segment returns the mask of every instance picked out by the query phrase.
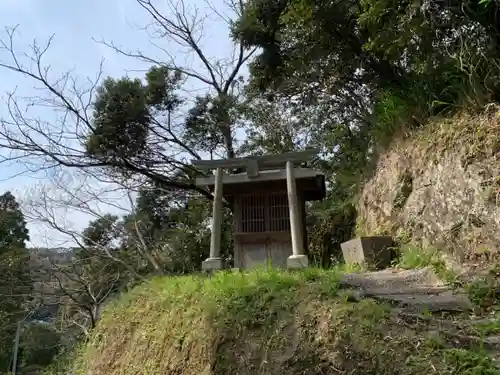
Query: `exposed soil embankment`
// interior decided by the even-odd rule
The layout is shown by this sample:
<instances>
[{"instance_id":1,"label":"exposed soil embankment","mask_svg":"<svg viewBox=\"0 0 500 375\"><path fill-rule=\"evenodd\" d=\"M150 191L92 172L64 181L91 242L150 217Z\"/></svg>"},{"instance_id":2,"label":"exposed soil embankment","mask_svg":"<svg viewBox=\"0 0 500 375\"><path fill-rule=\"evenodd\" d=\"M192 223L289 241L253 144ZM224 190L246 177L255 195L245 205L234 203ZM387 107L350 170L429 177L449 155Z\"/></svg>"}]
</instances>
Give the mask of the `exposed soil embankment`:
<instances>
[{"instance_id":1,"label":"exposed soil embankment","mask_svg":"<svg viewBox=\"0 0 500 375\"><path fill-rule=\"evenodd\" d=\"M435 119L424 128L401 139L395 140L389 150L381 155L374 176L365 184L359 203L358 234L388 233L424 247L431 245L452 255L460 263L477 264L482 262L489 263L499 255L500 246L500 113L497 107L490 107L485 113L478 115L461 114L453 118Z\"/></svg>"}]
</instances>

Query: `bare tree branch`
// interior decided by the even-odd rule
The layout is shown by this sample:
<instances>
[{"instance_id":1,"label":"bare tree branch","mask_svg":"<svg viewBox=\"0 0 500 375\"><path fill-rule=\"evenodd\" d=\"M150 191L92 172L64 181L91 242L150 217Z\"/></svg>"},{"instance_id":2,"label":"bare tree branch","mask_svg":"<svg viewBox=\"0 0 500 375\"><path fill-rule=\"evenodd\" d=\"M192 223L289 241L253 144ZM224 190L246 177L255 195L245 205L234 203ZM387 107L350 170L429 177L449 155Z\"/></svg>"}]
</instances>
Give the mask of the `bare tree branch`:
<instances>
[{"instance_id":1,"label":"bare tree branch","mask_svg":"<svg viewBox=\"0 0 500 375\"><path fill-rule=\"evenodd\" d=\"M146 27L150 38L150 43L160 51L166 59L162 59L149 56L140 50L134 51L117 46L114 42L108 42L103 40L97 41L120 55L137 59L150 64L161 66L166 66L188 77L193 78L206 86L208 91L214 90L218 99L222 99L235 94L233 91L242 68L255 52L256 48L246 49L242 43L234 43L235 54L229 58L221 58L211 59L202 46L204 22L209 14L200 15L199 9L195 7L189 7L186 2L169 0L166 4L166 9L162 10L150 0L135 0L147 13L153 21ZM184 65L179 65L169 49L169 45L164 44L170 40L177 46L183 48L186 55L194 56L203 68L204 73ZM227 158L235 157L233 128L235 124L227 121L218 124L224 138L224 145ZM235 15L241 14L243 3L236 1L226 3L227 8ZM223 19L229 28L231 22L230 16L222 16L222 10L211 8L214 13Z\"/></svg>"},{"instance_id":2,"label":"bare tree branch","mask_svg":"<svg viewBox=\"0 0 500 375\"><path fill-rule=\"evenodd\" d=\"M95 79L87 78L83 90L77 79L66 73L52 80L50 67L44 65L44 59L54 38L52 36L42 47L35 41L30 48L32 53L17 54L14 45L16 28L6 29L7 40L0 40L0 48L10 56L10 61L0 61L0 68L6 69L31 79L40 95L33 97L20 97L14 92L8 94L5 102L9 117L0 119L0 147L11 152L9 157L4 156L2 162L11 162L15 160L25 160L27 164L31 163L32 169L40 171L61 167L95 170L102 168L116 168L129 171L134 174L183 190L193 190L211 199L211 193L196 186L193 181L178 179L178 172L186 171L191 173L198 173L178 156L187 151L192 156L199 159L200 155L186 145L175 131L169 117L165 124L159 121L153 122L157 129L156 134L163 144L152 157L135 160L125 158L119 159L100 160L87 154L82 143L87 137L95 132L90 114L94 94L102 76L102 62ZM29 110L34 107L47 108L57 115L54 119L44 119L29 116ZM26 110L21 107L26 104Z\"/></svg>"}]
</instances>

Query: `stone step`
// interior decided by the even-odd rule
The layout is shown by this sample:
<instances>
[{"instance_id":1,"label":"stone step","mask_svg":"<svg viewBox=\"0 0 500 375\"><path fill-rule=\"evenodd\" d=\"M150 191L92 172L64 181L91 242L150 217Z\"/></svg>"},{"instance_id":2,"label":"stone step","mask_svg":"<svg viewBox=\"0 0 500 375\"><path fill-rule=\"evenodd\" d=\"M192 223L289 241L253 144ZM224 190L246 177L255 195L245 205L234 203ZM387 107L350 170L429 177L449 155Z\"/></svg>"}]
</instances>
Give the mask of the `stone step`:
<instances>
[{"instance_id":1,"label":"stone step","mask_svg":"<svg viewBox=\"0 0 500 375\"><path fill-rule=\"evenodd\" d=\"M408 270L388 269L381 271L365 272L349 274L344 275L341 281L341 286L360 288L390 287L394 289L404 287L416 287L420 286L425 287L445 287L445 285L435 274L431 269L427 268L422 269Z\"/></svg>"},{"instance_id":2,"label":"stone step","mask_svg":"<svg viewBox=\"0 0 500 375\"><path fill-rule=\"evenodd\" d=\"M386 301L397 306L413 312L435 312L439 311L458 312L467 311L472 309L472 305L465 292L452 290L439 280L432 270L428 269L408 270L402 270L386 269L388 270L351 274L345 275L341 281L341 287L346 288L355 289L357 298L372 298Z\"/></svg>"},{"instance_id":3,"label":"stone step","mask_svg":"<svg viewBox=\"0 0 500 375\"><path fill-rule=\"evenodd\" d=\"M472 305L466 295L445 292L443 293L431 295L427 294L392 294L376 295L370 296L373 298L387 301L398 306L404 308L408 311L419 313L432 312L464 312L472 310Z\"/></svg>"}]
</instances>

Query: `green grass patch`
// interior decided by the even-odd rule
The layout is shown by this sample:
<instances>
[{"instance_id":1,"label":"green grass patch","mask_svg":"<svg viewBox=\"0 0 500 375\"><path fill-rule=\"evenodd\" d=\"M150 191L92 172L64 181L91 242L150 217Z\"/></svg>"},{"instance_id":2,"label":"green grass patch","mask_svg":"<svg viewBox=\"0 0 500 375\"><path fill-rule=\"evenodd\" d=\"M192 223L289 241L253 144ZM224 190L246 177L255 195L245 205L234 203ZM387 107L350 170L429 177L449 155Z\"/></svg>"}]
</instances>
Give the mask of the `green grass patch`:
<instances>
[{"instance_id":1,"label":"green grass patch","mask_svg":"<svg viewBox=\"0 0 500 375\"><path fill-rule=\"evenodd\" d=\"M477 278L471 282L466 287L471 301L479 308L484 311L500 310L500 265L496 262L489 270L486 276Z\"/></svg>"},{"instance_id":2,"label":"green grass patch","mask_svg":"<svg viewBox=\"0 0 500 375\"><path fill-rule=\"evenodd\" d=\"M422 248L410 245L403 245L399 250L399 257L397 263L398 266L405 269L418 269L427 267L432 266L437 263L441 261L439 254L437 249L431 247L427 248Z\"/></svg>"},{"instance_id":3,"label":"green grass patch","mask_svg":"<svg viewBox=\"0 0 500 375\"><path fill-rule=\"evenodd\" d=\"M496 335L500 334L500 316L496 315L498 316L493 317L489 322L482 323L478 323L474 325L475 330L482 336Z\"/></svg>"},{"instance_id":4,"label":"green grass patch","mask_svg":"<svg viewBox=\"0 0 500 375\"><path fill-rule=\"evenodd\" d=\"M406 244L404 244L398 249L399 255L395 264L397 266L404 269L419 269L428 267L432 268L438 277L449 284L455 286L459 286L458 276L454 271L449 269L441 257L439 250L437 248L431 247L424 248Z\"/></svg>"},{"instance_id":5,"label":"green grass patch","mask_svg":"<svg viewBox=\"0 0 500 375\"><path fill-rule=\"evenodd\" d=\"M471 302L480 307L487 308L498 304L498 289L500 286L496 282L487 278L485 279L479 279L472 281L468 286L467 284L467 289Z\"/></svg>"},{"instance_id":6,"label":"green grass patch","mask_svg":"<svg viewBox=\"0 0 500 375\"><path fill-rule=\"evenodd\" d=\"M83 375L172 375L177 374L192 375L233 374L251 375L300 374L418 375L423 374L487 374L492 365L483 362L475 366L483 372L460 372L470 367L464 359L449 359L449 352L452 348L444 346L432 349L422 343L428 341L428 334L401 324L393 315L389 306L368 299L356 302L339 289L339 281L343 272L339 267L331 270L310 269L294 272L257 270L245 273L220 272L211 277L193 276L155 278L123 296L106 311L87 346L74 365L73 373ZM475 351L464 350L472 355L478 355Z\"/></svg>"}]
</instances>

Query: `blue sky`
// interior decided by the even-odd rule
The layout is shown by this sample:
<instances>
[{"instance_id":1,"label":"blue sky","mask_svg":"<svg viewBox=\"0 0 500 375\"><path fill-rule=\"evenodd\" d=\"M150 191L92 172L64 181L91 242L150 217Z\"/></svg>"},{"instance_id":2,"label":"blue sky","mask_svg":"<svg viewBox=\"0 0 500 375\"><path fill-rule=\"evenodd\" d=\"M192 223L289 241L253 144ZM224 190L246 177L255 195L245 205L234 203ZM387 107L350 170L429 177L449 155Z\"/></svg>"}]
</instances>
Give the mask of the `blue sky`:
<instances>
[{"instance_id":1,"label":"blue sky","mask_svg":"<svg viewBox=\"0 0 500 375\"><path fill-rule=\"evenodd\" d=\"M106 47L97 43L92 39L112 41L117 45L133 50L140 49L147 54L161 59L161 52L150 44L146 33L138 28L150 23L150 19L144 10L133 0L88 0L84 1L42 0L0 0L0 26L18 26L15 46L20 54L28 50L34 39L40 42L45 42L50 35L55 34L53 43L46 57L45 63L51 66L53 74L61 74L72 69L72 74L82 79L95 76L99 68L100 61L104 58L104 76L142 75L136 71L148 67L139 61L118 55ZM10 190L16 193L27 212L33 210L27 202L37 198L36 190L51 188L54 193L58 189L46 175L29 171L24 164L19 163L0 164L0 192ZM232 52L226 24L215 18L209 18L205 25L205 37L201 43L210 56L215 57L227 56ZM36 95L37 91L32 82L13 72L0 68L0 118L8 116L4 102L7 93L16 89L17 95L28 96ZM68 237L45 225L30 219L29 224L32 246L67 246ZM65 221L71 230L79 230L85 227L91 217L78 211L58 209L55 214L60 219ZM186 3L199 8L201 13L210 11L204 0L186 0ZM111 194L110 199L119 206L128 207L128 201L122 194ZM36 108L34 114L49 121L53 115L50 111L42 108ZM168 46L181 64L185 64L186 55L176 47ZM120 212L117 208L101 205L96 208L102 211ZM225 9L222 0L210 1L218 9ZM108 188L93 181L92 186L97 191ZM0 50L0 61L4 61L10 57ZM195 89L204 89L195 83L191 83ZM0 30L0 38L5 39L5 33ZM73 171L67 171L72 177Z\"/></svg>"}]
</instances>

